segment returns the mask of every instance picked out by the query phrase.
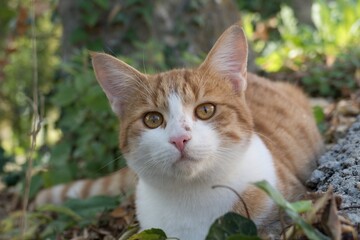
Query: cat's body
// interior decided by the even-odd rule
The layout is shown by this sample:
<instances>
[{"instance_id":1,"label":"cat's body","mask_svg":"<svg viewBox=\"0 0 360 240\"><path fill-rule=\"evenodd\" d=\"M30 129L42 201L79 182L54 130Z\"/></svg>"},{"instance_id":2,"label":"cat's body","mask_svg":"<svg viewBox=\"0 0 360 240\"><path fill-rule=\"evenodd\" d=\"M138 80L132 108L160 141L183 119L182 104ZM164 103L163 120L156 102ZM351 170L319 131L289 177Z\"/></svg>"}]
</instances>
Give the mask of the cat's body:
<instances>
[{"instance_id":1,"label":"cat's body","mask_svg":"<svg viewBox=\"0 0 360 240\"><path fill-rule=\"evenodd\" d=\"M136 193L137 215L142 228L161 228L171 237L198 240L204 239L211 223L218 217L229 211L235 211L246 216L243 204L234 193L224 188L211 188L215 185L226 185L237 191L244 200L253 220L262 227L278 217L277 209L265 194L250 184L255 181L266 180L280 191L289 200L298 199L305 189L303 184L315 166L315 160L322 150L322 142L313 119L311 110L303 93L294 87L285 83L277 83L246 73L247 49L246 40L240 27L233 26L222 35L202 65L194 70L184 69L176 70L154 75L144 75L122 62L106 54L92 53L94 68L98 79L121 122L120 137L120 146L129 166L139 177ZM118 173L98 184L104 186L102 193L116 193L115 181L121 185L118 189L126 190L134 180L134 175L126 169L122 175L127 181L120 181ZM92 185L84 183L71 186L59 187L57 195L66 196L68 191L83 193L83 187ZM49 191L39 196L38 203L45 201L53 192ZM106 191L106 185L112 185L112 190Z\"/></svg>"}]
</instances>

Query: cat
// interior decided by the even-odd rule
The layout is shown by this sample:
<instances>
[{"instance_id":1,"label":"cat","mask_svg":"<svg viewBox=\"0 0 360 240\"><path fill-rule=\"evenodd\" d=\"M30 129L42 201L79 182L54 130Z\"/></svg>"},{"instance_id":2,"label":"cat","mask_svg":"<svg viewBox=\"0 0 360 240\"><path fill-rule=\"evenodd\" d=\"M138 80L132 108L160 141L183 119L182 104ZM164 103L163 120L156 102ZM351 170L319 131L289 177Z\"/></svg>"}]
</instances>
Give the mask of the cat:
<instances>
[{"instance_id":1,"label":"cat","mask_svg":"<svg viewBox=\"0 0 360 240\"><path fill-rule=\"evenodd\" d=\"M316 160L323 150L323 144L315 122L307 98L300 89L287 83L271 81L247 72L247 62L248 46L244 33L240 26L233 25L223 33L200 66L194 69L177 69L153 75L144 74L108 54L92 52L91 56L96 77L120 121L120 148L128 164L128 168L99 180L82 180L69 185L63 185L42 192L36 200L38 204L48 201L59 202L66 197L84 197L100 194L117 194L122 191L127 191L136 185L136 211L141 229L162 228L168 236L181 239L204 240L213 220L230 211L246 216L244 205L233 192L223 188L211 188L219 184L231 187L239 193L248 208L251 218L261 230L278 217L278 211L275 205L266 194L252 185L255 181L266 180L275 187L290 201L298 199L306 190L303 184L316 166Z\"/></svg>"}]
</instances>

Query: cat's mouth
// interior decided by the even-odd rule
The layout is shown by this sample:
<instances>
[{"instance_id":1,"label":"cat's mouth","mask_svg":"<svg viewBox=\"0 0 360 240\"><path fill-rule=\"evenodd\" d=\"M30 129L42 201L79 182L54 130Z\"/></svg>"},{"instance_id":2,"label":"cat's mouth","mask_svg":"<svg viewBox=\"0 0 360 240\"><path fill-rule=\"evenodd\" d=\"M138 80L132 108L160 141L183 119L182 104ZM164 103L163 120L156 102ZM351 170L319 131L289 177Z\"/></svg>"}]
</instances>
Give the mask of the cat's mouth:
<instances>
[{"instance_id":1,"label":"cat's mouth","mask_svg":"<svg viewBox=\"0 0 360 240\"><path fill-rule=\"evenodd\" d=\"M188 162L196 162L199 160L195 158L186 153L182 153L180 157L175 161L175 165L176 164Z\"/></svg>"}]
</instances>

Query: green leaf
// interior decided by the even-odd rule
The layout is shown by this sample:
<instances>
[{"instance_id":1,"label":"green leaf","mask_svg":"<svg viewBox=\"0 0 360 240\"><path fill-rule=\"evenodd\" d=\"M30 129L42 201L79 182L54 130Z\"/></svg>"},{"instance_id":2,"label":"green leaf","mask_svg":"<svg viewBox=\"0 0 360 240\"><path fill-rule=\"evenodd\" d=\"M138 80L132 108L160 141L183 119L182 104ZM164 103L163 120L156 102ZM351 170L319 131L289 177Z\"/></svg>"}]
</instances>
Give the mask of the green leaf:
<instances>
[{"instance_id":1,"label":"green leaf","mask_svg":"<svg viewBox=\"0 0 360 240\"><path fill-rule=\"evenodd\" d=\"M319 124L325 121L325 114L322 107L318 106L314 106L313 109L313 114L315 118L317 124Z\"/></svg>"},{"instance_id":2,"label":"green leaf","mask_svg":"<svg viewBox=\"0 0 360 240\"><path fill-rule=\"evenodd\" d=\"M102 212L106 210L110 210L116 208L119 204L120 200L120 196L96 196L86 199L70 199L65 202L64 205L66 207L73 210L75 212L85 220L89 220L91 221L97 214ZM90 221L86 221L88 222L84 222L84 225L85 224Z\"/></svg>"},{"instance_id":3,"label":"green leaf","mask_svg":"<svg viewBox=\"0 0 360 240\"><path fill-rule=\"evenodd\" d=\"M166 240L167 238L166 234L161 229L157 229L153 228L154 229L145 230L137 234L136 234L129 238L129 240Z\"/></svg>"},{"instance_id":4,"label":"green leaf","mask_svg":"<svg viewBox=\"0 0 360 240\"><path fill-rule=\"evenodd\" d=\"M57 144L52 148L50 160L51 165L63 167L66 163L70 156L71 150L71 146L68 141L63 141Z\"/></svg>"},{"instance_id":5,"label":"green leaf","mask_svg":"<svg viewBox=\"0 0 360 240\"><path fill-rule=\"evenodd\" d=\"M256 236L257 232L256 225L250 220L236 213L230 212L219 218L213 223L207 235L206 240L221 240L231 236L234 234L241 234L247 236Z\"/></svg>"},{"instance_id":6,"label":"green leaf","mask_svg":"<svg viewBox=\"0 0 360 240\"><path fill-rule=\"evenodd\" d=\"M79 28L75 30L74 30L71 36L71 39L70 39L73 44L76 44L80 42L86 41L88 38L88 36L84 29L80 28Z\"/></svg>"},{"instance_id":7,"label":"green leaf","mask_svg":"<svg viewBox=\"0 0 360 240\"><path fill-rule=\"evenodd\" d=\"M264 191L269 195L272 200L274 200L277 205L284 209L289 209L294 211L295 212L296 212L294 208L292 207L290 203L286 201L284 197L274 188L266 181L264 180L265 181L261 181L254 183L256 186Z\"/></svg>"},{"instance_id":8,"label":"green leaf","mask_svg":"<svg viewBox=\"0 0 360 240\"><path fill-rule=\"evenodd\" d=\"M36 194L40 189L43 185L43 178L38 174L39 175L34 175L31 180L30 190L29 195L30 199L34 198Z\"/></svg>"},{"instance_id":9,"label":"green leaf","mask_svg":"<svg viewBox=\"0 0 360 240\"><path fill-rule=\"evenodd\" d=\"M60 184L69 182L73 180L69 166L69 164L63 164L61 168L60 164L55 166L59 169L61 169L61 171L55 171L50 169L50 170L43 173L42 175L45 187L49 187Z\"/></svg>"},{"instance_id":10,"label":"green leaf","mask_svg":"<svg viewBox=\"0 0 360 240\"><path fill-rule=\"evenodd\" d=\"M302 213L309 211L312 207L312 202L309 200L302 200L304 201L299 201L292 203L291 202L291 206L297 211L295 212Z\"/></svg>"},{"instance_id":11,"label":"green leaf","mask_svg":"<svg viewBox=\"0 0 360 240\"><path fill-rule=\"evenodd\" d=\"M92 27L94 27L97 22L99 21L100 17L100 13L97 11L92 11L92 13L90 14L83 15L83 20L87 26Z\"/></svg>"},{"instance_id":12,"label":"green leaf","mask_svg":"<svg viewBox=\"0 0 360 240\"><path fill-rule=\"evenodd\" d=\"M43 231L41 231L40 238L41 239L56 239L56 234L62 233L66 229L70 226L73 226L71 225L75 224L65 220L52 220L52 221L48 223Z\"/></svg>"},{"instance_id":13,"label":"green leaf","mask_svg":"<svg viewBox=\"0 0 360 240\"><path fill-rule=\"evenodd\" d=\"M103 9L105 9L109 8L109 0L95 0L93 1Z\"/></svg>"},{"instance_id":14,"label":"green leaf","mask_svg":"<svg viewBox=\"0 0 360 240\"><path fill-rule=\"evenodd\" d=\"M71 209L68 207L60 205L47 204L38 208L39 211L41 212L48 211L57 213L63 215L65 215L71 218L75 221L79 221L83 218Z\"/></svg>"},{"instance_id":15,"label":"green leaf","mask_svg":"<svg viewBox=\"0 0 360 240\"><path fill-rule=\"evenodd\" d=\"M257 236L249 236L241 234L236 234L234 235L233 235L227 238L226 240L260 240L262 239Z\"/></svg>"},{"instance_id":16,"label":"green leaf","mask_svg":"<svg viewBox=\"0 0 360 240\"><path fill-rule=\"evenodd\" d=\"M52 102L57 106L62 107L66 106L75 101L79 96L74 87L73 84L68 83L64 83L64 84L59 85L58 90L52 98Z\"/></svg>"}]
</instances>

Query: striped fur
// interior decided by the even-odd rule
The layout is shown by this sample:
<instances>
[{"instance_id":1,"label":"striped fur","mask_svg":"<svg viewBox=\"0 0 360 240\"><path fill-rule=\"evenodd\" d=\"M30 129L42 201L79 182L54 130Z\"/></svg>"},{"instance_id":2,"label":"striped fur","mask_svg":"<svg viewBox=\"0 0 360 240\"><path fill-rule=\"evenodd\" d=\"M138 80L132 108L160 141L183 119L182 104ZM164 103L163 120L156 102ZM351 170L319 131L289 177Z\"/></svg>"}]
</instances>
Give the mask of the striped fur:
<instances>
[{"instance_id":1,"label":"striped fur","mask_svg":"<svg viewBox=\"0 0 360 240\"><path fill-rule=\"evenodd\" d=\"M135 187L137 179L136 175L132 171L127 168L123 168L123 169L108 176L93 180L90 179L75 181L69 184L64 184L58 185L52 188L43 190L37 195L35 201L35 205L38 206L48 203L61 204L65 199L72 198L85 199L93 196L102 195L114 196L119 195L127 195L130 193L134 192Z\"/></svg>"},{"instance_id":2,"label":"striped fur","mask_svg":"<svg viewBox=\"0 0 360 240\"><path fill-rule=\"evenodd\" d=\"M174 196L179 200L179 208L194 207L197 203L182 206L182 196L172 190L189 192L184 201L197 200L199 190L197 186L210 186L222 182L234 187L239 192L246 203L251 215L259 225L264 225L277 217L277 212L264 193L248 184L255 180L268 179L289 200L298 199L306 188L302 185L316 165L316 160L323 149L322 141L313 118L311 109L306 97L299 88L286 83L274 82L246 72L247 44L242 30L237 26L233 26L222 35L202 65L195 69L177 69L153 75L143 74L123 62L103 53L92 53L93 63L97 79L104 90L114 111L120 119L120 148L132 170L136 172L140 180L137 192L138 215L142 226L148 226L148 222L155 224L149 227L161 227L173 234L179 233L184 240L190 236L197 236L191 239L202 239L208 224L204 222L203 230L193 229L188 231L190 235L181 235L187 229L191 229L189 223L178 218L179 227L157 219L151 221L152 206L148 205L155 190L160 192L153 196L153 200L161 196L160 189L169 189L168 195L161 206L167 214L164 219L171 216L171 212L166 212L167 200ZM127 168L110 176L96 180L84 180L42 191L36 199L36 203L52 202L59 203L67 197L75 197L84 198L98 194L118 194L134 188L137 181L134 173ZM166 140L173 130L168 128L177 128L181 131L190 132L192 137L187 144L186 153L189 159L197 159L196 163L183 164L175 169L168 168L168 162L177 162L178 153ZM213 117L206 121L200 121L194 114L194 109L200 104L209 102L215 104L216 111ZM153 111L159 112L165 117L160 127L154 130L147 129L143 122L144 113ZM213 147L206 151L193 144L196 140L196 127L212 134L202 140ZM243 203L233 200L223 200L231 207L221 211L233 210L245 215ZM204 191L209 205L220 204L218 194ZM174 119L172 108L180 101L179 119ZM165 138L164 143L151 145L151 135L155 143ZM229 154L219 153L218 149L229 149ZM221 212L216 212L212 215L203 214L213 219ZM167 160L156 166L163 157ZM237 171L243 176L235 176Z\"/></svg>"}]
</instances>

